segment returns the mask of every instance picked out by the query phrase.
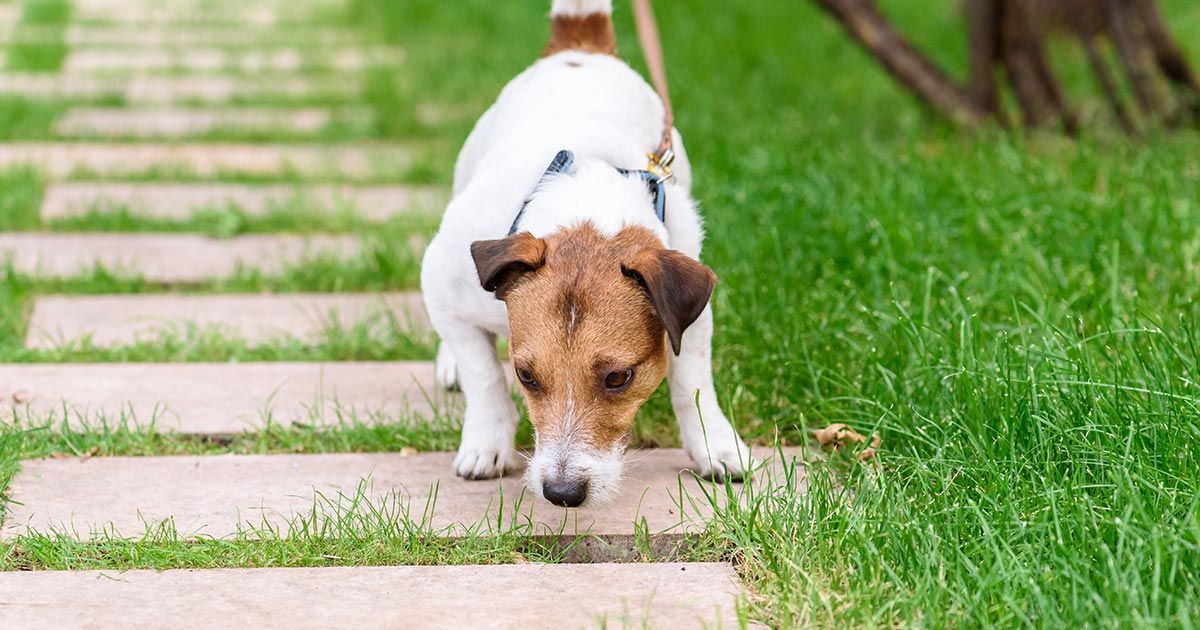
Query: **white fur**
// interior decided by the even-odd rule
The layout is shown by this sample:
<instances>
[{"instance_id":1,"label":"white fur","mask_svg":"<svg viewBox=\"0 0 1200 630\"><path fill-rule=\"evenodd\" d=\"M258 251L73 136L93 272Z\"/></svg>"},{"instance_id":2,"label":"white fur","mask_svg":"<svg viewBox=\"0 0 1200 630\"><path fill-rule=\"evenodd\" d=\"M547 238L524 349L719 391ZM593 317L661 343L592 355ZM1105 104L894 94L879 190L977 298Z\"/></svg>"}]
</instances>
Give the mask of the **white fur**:
<instances>
[{"instance_id":1,"label":"white fur","mask_svg":"<svg viewBox=\"0 0 1200 630\"><path fill-rule=\"evenodd\" d=\"M551 16L580 16L597 13L612 14L612 0L553 0L551 12Z\"/></svg>"},{"instance_id":2,"label":"white fur","mask_svg":"<svg viewBox=\"0 0 1200 630\"><path fill-rule=\"evenodd\" d=\"M438 232L427 249L422 270L422 288L432 323L441 338L437 374L446 383L456 376L467 402L460 449L454 464L457 473L466 477L496 476L518 461L512 446L519 418L505 378L509 368L497 359L493 334L508 335L505 305L482 288L468 248L473 241L502 238L557 151L570 148L576 156L574 173L545 181L528 205L519 228L540 237L587 220L613 235L624 225L648 226L670 247L698 259L703 238L702 221L690 196L691 169L680 138L675 134L676 178L667 188L665 227L656 220L645 185L639 180L620 176L613 168L644 169L647 152L657 145L663 121L662 102L642 78L622 62L610 56L568 51L540 60L509 83L472 131L456 163L453 196ZM718 406L711 371L712 312L708 309L685 333L681 356L673 358L669 376L672 401L684 446L701 475L726 468L736 474L746 470L748 451ZM567 469L591 475L589 501L614 492L621 475L620 454L591 452L569 441L540 445L528 475L534 491L541 493L542 463L565 459ZM611 10L611 2L555 0L554 11Z\"/></svg>"}]
</instances>

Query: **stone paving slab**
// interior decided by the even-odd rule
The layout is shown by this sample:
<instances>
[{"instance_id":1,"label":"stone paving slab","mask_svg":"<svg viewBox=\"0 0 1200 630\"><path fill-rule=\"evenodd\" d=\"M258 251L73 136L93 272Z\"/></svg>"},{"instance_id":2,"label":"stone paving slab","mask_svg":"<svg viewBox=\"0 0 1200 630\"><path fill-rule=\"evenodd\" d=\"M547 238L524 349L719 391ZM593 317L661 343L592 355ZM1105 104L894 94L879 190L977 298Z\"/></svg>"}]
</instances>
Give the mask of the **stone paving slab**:
<instances>
[{"instance_id":1,"label":"stone paving slab","mask_svg":"<svg viewBox=\"0 0 1200 630\"><path fill-rule=\"evenodd\" d=\"M327 177L357 180L397 176L411 164L413 156L410 148L397 145L267 145L245 144L116 144L72 142L54 143L23 142L0 144L0 168L28 165L37 166L47 177L61 179L81 174L103 177L125 177L149 174L185 174L198 177L239 176L280 177L284 176Z\"/></svg>"},{"instance_id":2,"label":"stone paving slab","mask_svg":"<svg viewBox=\"0 0 1200 630\"><path fill-rule=\"evenodd\" d=\"M458 401L435 384L432 362L327 363L39 364L0 365L0 422L16 419L58 423L65 419L72 427L100 427L124 421L137 427L153 424L156 430L205 435L224 435L261 430L268 419L273 425L286 427L298 422L308 425L337 425L340 421L391 422L416 416L448 415L458 412Z\"/></svg>"},{"instance_id":3,"label":"stone paving slab","mask_svg":"<svg viewBox=\"0 0 1200 630\"><path fill-rule=\"evenodd\" d=\"M0 18L0 34L4 34L3 42L56 43L64 40L71 49L103 47L181 47L190 46L255 47L302 44L308 46L356 45L361 43L362 34L353 29L324 25L291 25L286 29L239 28L235 29L201 25L182 25L178 28L162 27L151 29L125 25L69 24L64 34L60 28L23 25L19 32L5 34L6 23Z\"/></svg>"},{"instance_id":4,"label":"stone paving slab","mask_svg":"<svg viewBox=\"0 0 1200 630\"><path fill-rule=\"evenodd\" d=\"M28 348L50 349L87 338L96 347L108 347L132 344L140 340L153 340L164 334L184 334L190 325L203 329L214 328L252 344L283 338L295 338L310 342L320 340L322 332L334 323L344 327L366 322L381 327L390 326L389 319L394 316L401 330L422 331L428 326L423 302L418 292L378 294L320 294L122 295L76 296L49 295L36 297L26 340Z\"/></svg>"},{"instance_id":5,"label":"stone paving slab","mask_svg":"<svg viewBox=\"0 0 1200 630\"><path fill-rule=\"evenodd\" d=\"M403 49L393 48L364 49L352 48L332 48L313 55L311 48L287 47L264 50L233 50L211 47L173 48L123 48L113 48L76 50L68 54L63 64L63 71L69 73L114 72L228 72L251 73L315 71L360 71L375 65L392 65L400 63L404 58Z\"/></svg>"},{"instance_id":6,"label":"stone paving slab","mask_svg":"<svg viewBox=\"0 0 1200 630\"><path fill-rule=\"evenodd\" d=\"M248 235L219 239L187 234L125 233L0 233L0 260L10 261L16 271L40 278L59 278L78 277L100 266L117 276L139 277L150 282L176 284L200 282L233 277L240 268L273 274L312 259L331 257L342 259L359 254L361 241L358 237L321 235L292 236L288 235Z\"/></svg>"},{"instance_id":7,"label":"stone paving slab","mask_svg":"<svg viewBox=\"0 0 1200 630\"><path fill-rule=\"evenodd\" d=\"M83 182L61 182L48 185L44 193L40 216L44 221L81 216L93 212L126 211L133 215L147 218L184 220L201 210L213 210L235 207L250 216L261 216L273 211L284 211L295 208L332 212L348 208L367 221L383 221L395 216L412 213L437 214L445 204L447 194L431 188L404 186L361 186L200 184Z\"/></svg>"},{"instance_id":8,"label":"stone paving slab","mask_svg":"<svg viewBox=\"0 0 1200 630\"><path fill-rule=\"evenodd\" d=\"M326 520L375 528L381 519L422 523L430 535L453 536L510 532L533 536L584 535L633 535L639 522L652 534L682 534L700 531L713 510L704 493L719 488L687 472L691 461L681 449L632 450L620 494L605 507L569 509L556 507L525 488L523 479L514 476L498 480L467 481L456 477L452 469L453 453L364 453L301 455L247 455L77 458L26 460L9 487L10 513L2 531L5 537L31 531L64 531L87 541L103 530L124 537L140 537L149 526L170 519L181 536L229 537L239 531L261 530L265 525L285 535L319 531ZM755 483L778 483L776 475L763 473ZM296 515L306 515L307 525L295 521ZM764 448L756 455L770 457Z\"/></svg>"},{"instance_id":9,"label":"stone paving slab","mask_svg":"<svg viewBox=\"0 0 1200 630\"><path fill-rule=\"evenodd\" d=\"M218 133L248 133L265 134L276 133L313 135L326 127L334 120L365 123L370 121L370 112L366 110L336 112L328 108L286 108L244 107L219 109L96 107L77 107L69 110L54 123L53 132L60 137L167 139L181 139Z\"/></svg>"},{"instance_id":10,"label":"stone paving slab","mask_svg":"<svg viewBox=\"0 0 1200 630\"><path fill-rule=\"evenodd\" d=\"M362 76L343 74L333 77L295 76L247 77L212 75L182 76L100 77L84 74L0 72L0 94L32 98L92 100L105 99L119 99L131 105L142 104L196 103L215 104L243 100L289 99L293 100L347 98L362 94L364 83Z\"/></svg>"},{"instance_id":11,"label":"stone paving slab","mask_svg":"<svg viewBox=\"0 0 1200 630\"><path fill-rule=\"evenodd\" d=\"M736 602L740 595L736 572L726 563L664 563L656 564L525 564L478 566L423 566L47 572L0 572L0 626L36 630L88 628L98 630L170 628L182 630L228 627L310 629L343 628L564 628L603 626L677 628L737 628Z\"/></svg>"},{"instance_id":12,"label":"stone paving slab","mask_svg":"<svg viewBox=\"0 0 1200 630\"><path fill-rule=\"evenodd\" d=\"M321 16L310 7L264 6L254 3L244 3L227 11L215 11L194 7L144 5L140 6L85 6L73 7L72 20L81 23L138 25L146 27L157 27L187 24L224 24L234 27L252 26L257 27L289 25L299 23L310 23Z\"/></svg>"}]
</instances>

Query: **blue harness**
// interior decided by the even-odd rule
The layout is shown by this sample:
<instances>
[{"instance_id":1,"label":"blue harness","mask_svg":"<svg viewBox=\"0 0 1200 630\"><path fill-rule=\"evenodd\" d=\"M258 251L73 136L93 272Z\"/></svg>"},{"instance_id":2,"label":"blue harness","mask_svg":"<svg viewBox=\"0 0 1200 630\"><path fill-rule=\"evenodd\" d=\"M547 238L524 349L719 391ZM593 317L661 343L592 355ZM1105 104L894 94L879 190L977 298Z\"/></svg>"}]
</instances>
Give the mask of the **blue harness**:
<instances>
[{"instance_id":1,"label":"blue harness","mask_svg":"<svg viewBox=\"0 0 1200 630\"><path fill-rule=\"evenodd\" d=\"M517 233L519 223L525 212L528 205L547 177L551 175L567 173L574 163L575 157L571 150L560 150L556 155L537 184L527 197L512 224L508 233L509 236ZM631 176L641 179L645 182L652 197L655 214L658 220L665 224L665 193L664 184L666 178L647 170L634 170L615 168L618 172L625 176Z\"/></svg>"}]
</instances>

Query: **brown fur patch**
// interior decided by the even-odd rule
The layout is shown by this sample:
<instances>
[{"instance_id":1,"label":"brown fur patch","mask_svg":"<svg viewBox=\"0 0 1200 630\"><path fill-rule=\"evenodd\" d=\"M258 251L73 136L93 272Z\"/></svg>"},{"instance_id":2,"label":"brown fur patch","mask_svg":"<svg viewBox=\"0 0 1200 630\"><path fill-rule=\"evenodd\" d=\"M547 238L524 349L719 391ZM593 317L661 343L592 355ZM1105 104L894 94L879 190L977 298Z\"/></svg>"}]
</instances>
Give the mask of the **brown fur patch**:
<instances>
[{"instance_id":1,"label":"brown fur patch","mask_svg":"<svg viewBox=\"0 0 1200 630\"><path fill-rule=\"evenodd\" d=\"M622 267L645 251L664 249L651 232L643 228L626 228L614 237L606 237L589 224L558 232L546 238L545 263L513 283L505 296L510 326L510 355L515 368L529 371L537 381L537 387L524 390L532 421L542 439L557 439L569 434L599 450L608 450L623 440L631 428L637 409L657 388L666 374L669 353L664 329L651 298L636 280L623 273ZM625 390L611 393L604 384L609 372L621 373L632 367L635 371L633 379Z\"/></svg>"},{"instance_id":2,"label":"brown fur patch","mask_svg":"<svg viewBox=\"0 0 1200 630\"><path fill-rule=\"evenodd\" d=\"M552 30L550 39L542 55L549 56L562 51L573 50L585 52L614 55L616 51L616 38L610 15L602 13L594 13L581 16L554 16L551 21Z\"/></svg>"}]
</instances>

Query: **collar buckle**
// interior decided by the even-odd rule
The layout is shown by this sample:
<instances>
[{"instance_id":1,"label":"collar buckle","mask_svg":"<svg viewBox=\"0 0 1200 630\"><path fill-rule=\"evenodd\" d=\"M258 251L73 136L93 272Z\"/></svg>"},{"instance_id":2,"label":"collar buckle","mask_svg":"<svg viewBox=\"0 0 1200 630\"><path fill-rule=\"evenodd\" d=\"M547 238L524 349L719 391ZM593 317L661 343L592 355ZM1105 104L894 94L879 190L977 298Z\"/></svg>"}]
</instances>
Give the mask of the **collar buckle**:
<instances>
[{"instance_id":1,"label":"collar buckle","mask_svg":"<svg viewBox=\"0 0 1200 630\"><path fill-rule=\"evenodd\" d=\"M674 178L674 174L671 167L675 157L673 150L667 148L658 153L647 153L648 161L647 171L655 175L657 179L655 183L662 184Z\"/></svg>"}]
</instances>

